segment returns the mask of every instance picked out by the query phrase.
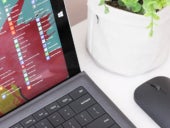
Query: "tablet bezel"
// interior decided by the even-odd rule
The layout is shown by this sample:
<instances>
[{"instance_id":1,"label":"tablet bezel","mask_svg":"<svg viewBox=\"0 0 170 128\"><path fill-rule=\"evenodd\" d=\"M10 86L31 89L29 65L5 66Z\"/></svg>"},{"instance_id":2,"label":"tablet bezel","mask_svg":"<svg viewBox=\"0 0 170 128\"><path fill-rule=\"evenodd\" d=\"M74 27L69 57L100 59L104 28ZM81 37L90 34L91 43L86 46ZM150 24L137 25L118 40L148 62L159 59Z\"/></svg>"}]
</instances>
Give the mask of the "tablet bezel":
<instances>
[{"instance_id":1,"label":"tablet bezel","mask_svg":"<svg viewBox=\"0 0 170 128\"><path fill-rule=\"evenodd\" d=\"M70 78L71 77L79 73L80 73L80 69L76 52L72 35L68 18L66 10L64 1L62 0L50 0L51 2L52 7L54 16L56 21L56 23L59 33L59 35L65 58L69 73ZM58 13L62 12L61 11L65 14L64 15L62 18L58 18Z\"/></svg>"}]
</instances>

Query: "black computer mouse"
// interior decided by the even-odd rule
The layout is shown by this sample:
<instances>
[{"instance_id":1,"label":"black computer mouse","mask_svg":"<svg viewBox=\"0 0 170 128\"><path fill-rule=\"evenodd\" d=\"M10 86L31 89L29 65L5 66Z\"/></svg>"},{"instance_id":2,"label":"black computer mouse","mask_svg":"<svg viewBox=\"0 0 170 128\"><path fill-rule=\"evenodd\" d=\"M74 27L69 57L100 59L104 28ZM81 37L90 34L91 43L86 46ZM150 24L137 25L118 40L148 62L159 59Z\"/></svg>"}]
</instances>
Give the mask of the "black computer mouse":
<instances>
[{"instance_id":1,"label":"black computer mouse","mask_svg":"<svg viewBox=\"0 0 170 128\"><path fill-rule=\"evenodd\" d=\"M138 105L162 128L170 128L170 79L166 77L156 77L146 82L140 86L135 90L134 97L135 100Z\"/></svg>"}]
</instances>

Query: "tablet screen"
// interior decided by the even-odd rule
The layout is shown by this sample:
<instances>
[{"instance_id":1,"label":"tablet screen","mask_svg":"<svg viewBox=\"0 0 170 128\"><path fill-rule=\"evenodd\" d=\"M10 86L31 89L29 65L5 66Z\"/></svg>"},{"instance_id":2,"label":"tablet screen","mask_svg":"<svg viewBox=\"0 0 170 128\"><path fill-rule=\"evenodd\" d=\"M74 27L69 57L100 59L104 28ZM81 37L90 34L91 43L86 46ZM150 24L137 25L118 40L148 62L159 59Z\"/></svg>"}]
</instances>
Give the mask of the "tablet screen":
<instances>
[{"instance_id":1,"label":"tablet screen","mask_svg":"<svg viewBox=\"0 0 170 128\"><path fill-rule=\"evenodd\" d=\"M18 107L42 93L55 86L59 83L65 80L69 77L69 73L64 54L63 49L53 11L50 0L1 0L0 3L0 116L2 116ZM64 15L62 11L58 13L58 18L62 18Z\"/></svg>"}]
</instances>

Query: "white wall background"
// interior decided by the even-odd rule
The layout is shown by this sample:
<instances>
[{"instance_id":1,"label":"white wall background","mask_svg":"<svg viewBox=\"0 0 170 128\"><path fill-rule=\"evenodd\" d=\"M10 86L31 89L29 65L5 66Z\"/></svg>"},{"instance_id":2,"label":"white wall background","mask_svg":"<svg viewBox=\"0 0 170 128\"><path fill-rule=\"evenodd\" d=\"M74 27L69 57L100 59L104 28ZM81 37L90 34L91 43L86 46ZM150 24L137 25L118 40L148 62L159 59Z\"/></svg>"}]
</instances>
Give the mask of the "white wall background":
<instances>
[{"instance_id":1,"label":"white wall background","mask_svg":"<svg viewBox=\"0 0 170 128\"><path fill-rule=\"evenodd\" d=\"M72 25L74 25L83 20L87 17L87 0L64 0L66 5L67 10L71 26Z\"/></svg>"}]
</instances>

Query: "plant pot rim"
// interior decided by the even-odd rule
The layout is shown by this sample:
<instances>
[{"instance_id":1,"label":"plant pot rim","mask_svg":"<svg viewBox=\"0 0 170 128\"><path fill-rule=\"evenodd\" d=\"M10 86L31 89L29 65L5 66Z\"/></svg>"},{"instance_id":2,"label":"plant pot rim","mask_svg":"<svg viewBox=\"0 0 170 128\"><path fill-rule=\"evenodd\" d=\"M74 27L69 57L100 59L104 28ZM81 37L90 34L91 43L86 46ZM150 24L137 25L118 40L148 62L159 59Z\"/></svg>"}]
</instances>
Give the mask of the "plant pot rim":
<instances>
[{"instance_id":1,"label":"plant pot rim","mask_svg":"<svg viewBox=\"0 0 170 128\"><path fill-rule=\"evenodd\" d=\"M106 14L104 12L104 6L99 6L99 0L88 0L88 3L87 4L90 8L91 9L95 12L102 17L104 17L108 19L113 16L113 17L116 16L117 16L117 13L123 20L126 16L126 18L129 17L128 19L134 19L135 16L135 19L138 19L138 21L142 21L141 20L147 23L143 23L148 25L149 22L150 24L150 17L147 17L144 15L139 14L131 12L121 9L111 6L106 4L107 8L108 7L110 11L110 13ZM167 16L167 12L170 12L170 7L168 6L164 8L158 12L156 13L158 14L160 18L157 22L158 24L158 21L160 25L161 24L165 22L165 21L170 19L170 13L168 18ZM145 26L146 28L146 25Z\"/></svg>"},{"instance_id":2,"label":"plant pot rim","mask_svg":"<svg viewBox=\"0 0 170 128\"><path fill-rule=\"evenodd\" d=\"M140 17L149 18L147 17L146 16L141 14L135 13L121 9L111 6L106 4L107 7L112 10L113 8L113 10L121 12L123 14L124 13L125 14L132 15L135 16L133 15ZM165 13L168 8L170 8L170 7L166 6L168 7L165 7L157 12L158 15L161 16Z\"/></svg>"}]
</instances>

